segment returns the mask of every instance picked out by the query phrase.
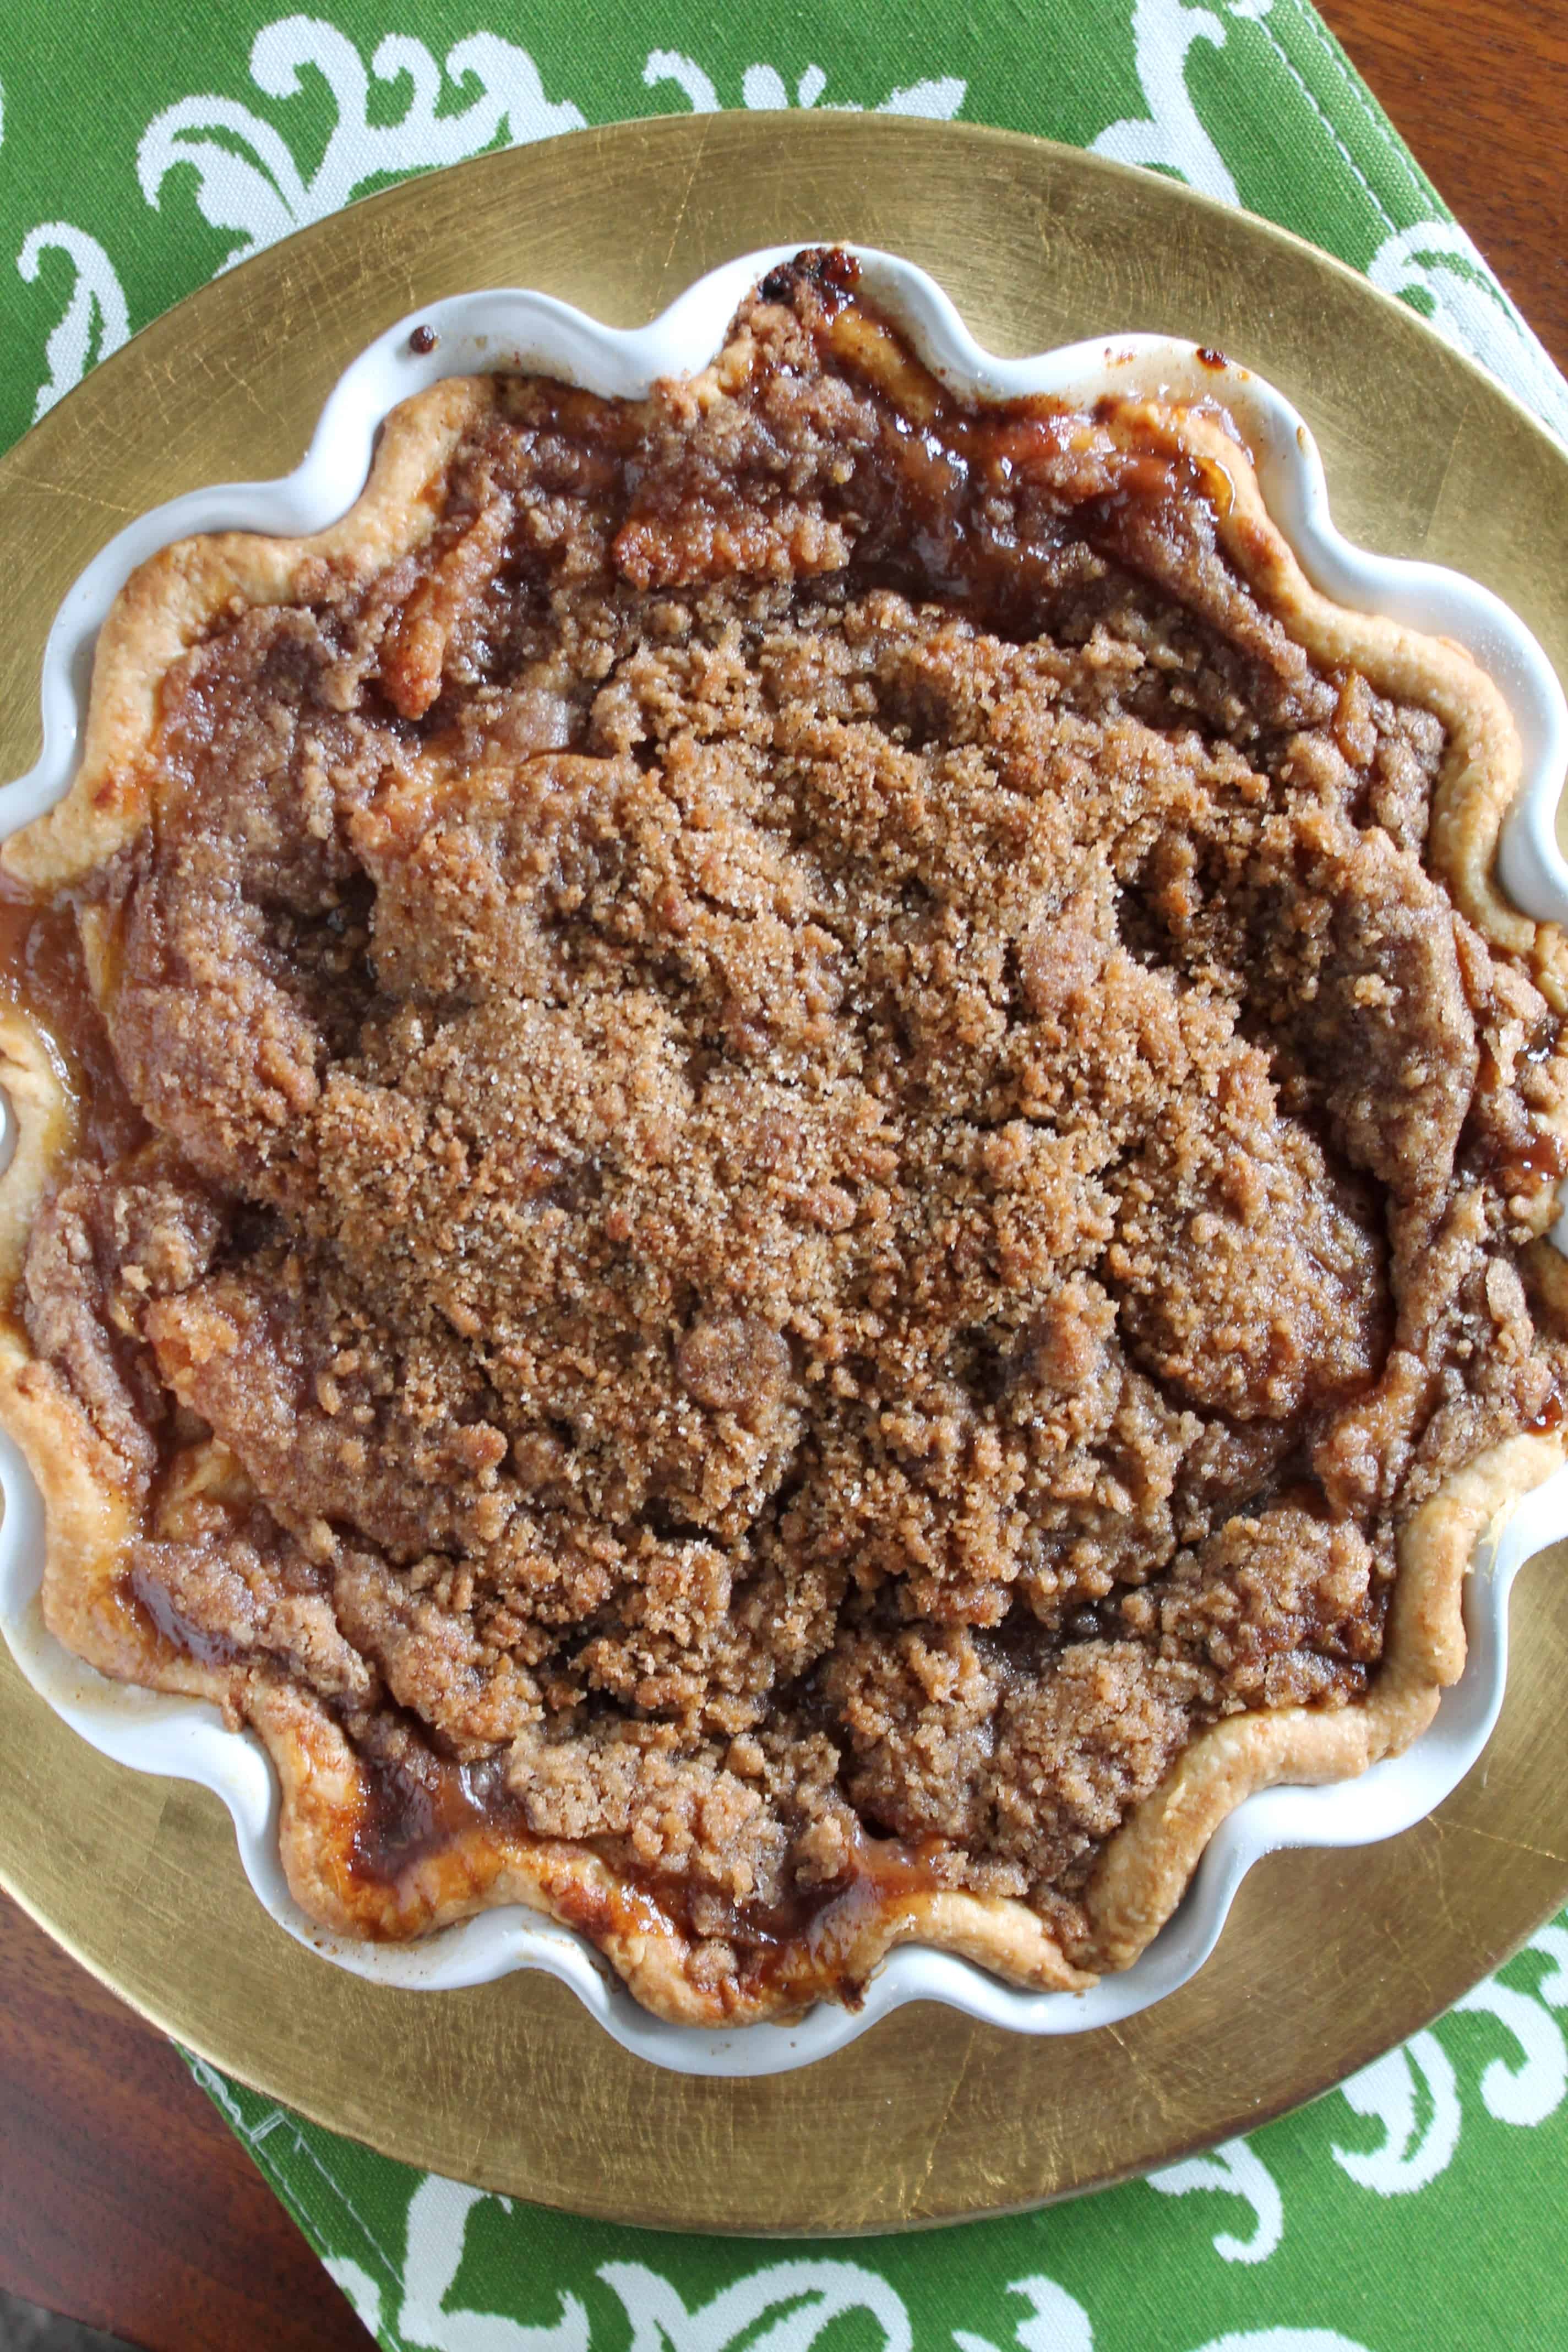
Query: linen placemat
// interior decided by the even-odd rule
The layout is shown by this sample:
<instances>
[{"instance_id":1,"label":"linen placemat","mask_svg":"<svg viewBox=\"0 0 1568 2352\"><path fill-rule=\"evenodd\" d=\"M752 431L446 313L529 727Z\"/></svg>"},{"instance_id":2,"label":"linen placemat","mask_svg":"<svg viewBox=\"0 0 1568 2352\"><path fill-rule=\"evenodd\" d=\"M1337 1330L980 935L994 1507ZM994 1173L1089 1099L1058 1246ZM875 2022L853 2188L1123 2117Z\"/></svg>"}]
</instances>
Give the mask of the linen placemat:
<instances>
[{"instance_id":1,"label":"linen placemat","mask_svg":"<svg viewBox=\"0 0 1568 2352\"><path fill-rule=\"evenodd\" d=\"M0 446L6 446L135 328L221 268L379 185L508 142L679 108L852 107L966 120L1046 135L1177 176L1298 231L1412 303L1568 439L1568 388L1305 0L910 0L856 8L777 0L763 12L658 0L329 0L330 14L283 15L266 0L151 7L133 0L7 0L0 46ZM1568 2344L1568 1913L1442 2021L1301 2113L1136 2183L1037 2215L915 2235L812 2245L682 2237L579 2221L421 2174L325 2132L192 2060L189 2063L388 2352L1435 2352Z\"/></svg>"}]
</instances>

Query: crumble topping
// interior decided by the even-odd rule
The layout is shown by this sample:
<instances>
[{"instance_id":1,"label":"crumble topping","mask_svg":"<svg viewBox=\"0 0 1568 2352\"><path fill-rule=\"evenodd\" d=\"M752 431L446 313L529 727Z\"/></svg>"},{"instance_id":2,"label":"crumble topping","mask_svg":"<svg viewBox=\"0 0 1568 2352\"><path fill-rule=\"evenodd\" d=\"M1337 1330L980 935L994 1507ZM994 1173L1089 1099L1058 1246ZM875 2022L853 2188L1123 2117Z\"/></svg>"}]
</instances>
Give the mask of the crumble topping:
<instances>
[{"instance_id":1,"label":"crumble topping","mask_svg":"<svg viewBox=\"0 0 1568 2352\"><path fill-rule=\"evenodd\" d=\"M34 1349L86 1412L114 1475L146 1497L128 1589L167 1641L292 1679L329 1706L374 1776L362 1866L394 1875L420 1843L487 1812L540 1837L589 1843L680 1919L700 1983L743 1986L886 1839L928 1883L1025 1900L1090 1966L1083 1895L1106 1842L1203 1728L1240 1711L1353 1704L1378 1666L1399 1528L1456 1465L1557 1414L1563 1349L1536 1321L1522 1267L1562 1165L1550 1119L1568 1084L1558 1022L1521 963L1488 946L1422 862L1443 726L1311 661L1224 556L1209 480L1130 406L968 408L945 393L856 292L843 257L804 256L749 298L714 368L634 404L504 377L439 481L435 535L365 588L321 563L294 604L232 611L163 680L152 826L85 894L113 945L100 999L117 1077L145 1127L69 1166L34 1230L20 1302Z\"/></svg>"}]
</instances>

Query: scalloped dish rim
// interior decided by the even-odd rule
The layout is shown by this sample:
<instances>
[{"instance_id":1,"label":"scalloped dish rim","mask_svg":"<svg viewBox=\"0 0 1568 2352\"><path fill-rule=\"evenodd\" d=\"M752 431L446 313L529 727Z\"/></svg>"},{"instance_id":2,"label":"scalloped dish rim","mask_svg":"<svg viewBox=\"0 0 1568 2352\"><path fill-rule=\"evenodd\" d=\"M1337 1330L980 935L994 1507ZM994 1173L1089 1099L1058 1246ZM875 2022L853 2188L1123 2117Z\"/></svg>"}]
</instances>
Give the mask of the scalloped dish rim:
<instances>
[{"instance_id":1,"label":"scalloped dish rim","mask_svg":"<svg viewBox=\"0 0 1568 2352\"><path fill-rule=\"evenodd\" d=\"M1568 1466L1552 1474L1478 1543L1466 1583L1466 1666L1412 1746L1351 1779L1316 1787L1279 1786L1245 1797L1212 1837L1177 1911L1132 1966L1082 1992L1016 1990L962 1957L908 1943L890 1952L855 2011L823 2002L795 2021L717 2030L666 2021L641 2007L582 1935L519 1906L497 1908L405 1946L353 1941L321 1929L291 1899L278 1854L278 1780L255 1732L225 1730L216 1706L109 1682L46 1632L38 1605L44 1537L41 1498L14 1440L0 1434L0 1627L26 1681L89 1744L121 1765L206 1786L227 1806L250 1886L273 1921L332 1963L373 1982L432 1991L483 1983L524 1968L561 1979L624 2049L679 2073L742 2077L785 2072L840 2049L896 2007L930 2000L1008 2031L1045 2036L1114 2026L1187 1983L1215 1945L1240 1881L1262 1855L1281 1846L1355 1846L1409 1829L1453 1790L1480 1755L1502 1702L1509 1587L1522 1562L1568 1531ZM1513 903L1540 920L1568 921L1568 869L1554 842L1555 804L1568 755L1568 708L1547 657L1518 617L1478 583L1427 563L1378 556L1350 545L1331 522L1323 467L1310 429L1285 397L1250 370L1171 337L1114 334L1011 361L978 345L935 280L900 257L853 246L866 286L952 389L978 399L1043 392L1081 400L1137 390L1223 401L1252 446L1268 509L1314 586L1339 602L1463 644L1504 693L1522 740L1523 781L1502 833L1498 875ZM93 641L115 595L134 567L174 539L220 529L292 534L323 528L351 506L366 478L376 426L396 404L445 375L527 370L563 376L602 394L637 394L658 376L699 369L712 356L746 288L807 239L739 257L703 277L644 329L611 330L558 299L510 288L453 296L395 322L349 364L328 397L306 455L292 473L270 483L221 485L188 493L142 515L102 550L68 592L51 629L42 667L43 751L31 772L0 790L0 839L50 807L68 787L84 719ZM433 350L410 349L415 326L434 330ZM1568 1210L1550 1237L1568 1255ZM8 1103L3 1151L16 1134Z\"/></svg>"}]
</instances>

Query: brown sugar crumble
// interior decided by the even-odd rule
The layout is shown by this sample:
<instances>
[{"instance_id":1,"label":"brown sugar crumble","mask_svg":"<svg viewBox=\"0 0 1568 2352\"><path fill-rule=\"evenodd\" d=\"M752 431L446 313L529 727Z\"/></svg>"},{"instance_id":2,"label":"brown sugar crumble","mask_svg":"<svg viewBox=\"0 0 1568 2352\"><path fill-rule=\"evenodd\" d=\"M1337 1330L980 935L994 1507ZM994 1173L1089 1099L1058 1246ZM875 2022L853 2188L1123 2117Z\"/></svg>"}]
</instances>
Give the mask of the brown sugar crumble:
<instances>
[{"instance_id":1,"label":"brown sugar crumble","mask_svg":"<svg viewBox=\"0 0 1568 2352\"><path fill-rule=\"evenodd\" d=\"M475 1821L590 1848L688 1937L692 1980L720 1993L756 1983L868 1882L943 1887L1026 1903L1074 1959L1095 1965L1084 1897L1107 1842L1205 1727L1243 1712L1352 1705L1377 1675L1400 1528L1458 1464L1560 1415L1564 1350L1538 1311L1528 1249L1563 1161L1552 1118L1568 1085L1559 1023L1522 962L1488 946L1423 860L1443 724L1311 659L1224 555L1214 524L1224 487L1127 405L966 404L930 376L833 255L805 255L763 281L711 370L628 404L534 378L499 378L443 470L434 535L366 584L322 565L294 603L233 611L163 678L153 823L90 883L108 984L35 983L34 1005L113 1097L36 1222L18 1302L32 1345L145 1504L125 1589L168 1644L292 1682L327 1707L368 1772L353 1868L389 1884ZM850 1997L825 1934L812 1989Z\"/></svg>"}]
</instances>

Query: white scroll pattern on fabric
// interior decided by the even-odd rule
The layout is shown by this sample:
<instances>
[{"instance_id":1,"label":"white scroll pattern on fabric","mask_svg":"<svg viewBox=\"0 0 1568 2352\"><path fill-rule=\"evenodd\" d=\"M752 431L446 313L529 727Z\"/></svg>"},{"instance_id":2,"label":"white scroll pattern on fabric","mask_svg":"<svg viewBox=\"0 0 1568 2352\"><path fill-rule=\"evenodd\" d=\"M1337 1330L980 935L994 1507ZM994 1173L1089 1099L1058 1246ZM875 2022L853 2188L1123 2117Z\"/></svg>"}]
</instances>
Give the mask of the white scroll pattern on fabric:
<instances>
[{"instance_id":1,"label":"white scroll pattern on fabric","mask_svg":"<svg viewBox=\"0 0 1568 2352\"><path fill-rule=\"evenodd\" d=\"M1016 2324L1015 2341L1018 2352L1095 2352L1094 2332L1089 2315L1076 2298L1056 2282L1037 2274L1012 2283L1006 2293L1025 2298L1031 2307L1029 2315ZM1226 2334L1195 2348L1194 2352L1367 2352L1365 2347L1332 2330L1278 2326ZM967 2330L953 2330L953 2341L959 2352L1005 2352L1005 2348Z\"/></svg>"},{"instance_id":2,"label":"white scroll pattern on fabric","mask_svg":"<svg viewBox=\"0 0 1568 2352\"><path fill-rule=\"evenodd\" d=\"M1188 52L1200 41L1222 48L1228 37L1223 16L1208 7L1185 7L1180 0L1135 0L1131 20L1135 68L1150 115L1119 121L1097 135L1090 151L1123 163L1177 173L1194 187L1232 205L1239 200L1234 178L1199 116L1185 82ZM1232 0L1231 16L1254 19L1268 13L1273 0Z\"/></svg>"},{"instance_id":3,"label":"white scroll pattern on fabric","mask_svg":"<svg viewBox=\"0 0 1568 2352\"><path fill-rule=\"evenodd\" d=\"M364 2244L328 2258L327 2267L367 2325L406 2352L600 2352L596 2332L582 2299L563 2290L551 2318L529 2325L454 2303L473 2218L490 2207L508 2214L510 2201L433 2175L422 2179L407 2204L403 2248L380 2242L333 2175L320 2168ZM916 2352L910 2315L900 2293L878 2273L856 2262L817 2257L776 2262L733 2279L707 2302L689 2308L672 2280L645 2263L604 2263L595 2277L617 2299L636 2352L814 2352L836 2322L859 2313L879 2329L878 2352ZM1447 2168L1458 2150L1463 2112L1459 2074L1435 2030L1418 2034L1340 2087L1350 2111L1383 2125L1383 2144L1369 2151L1330 2146L1331 2158L1357 2187L1388 2198L1423 2190ZM1531 1990L1493 1979L1471 1990L1450 2014L1489 2018L1510 2037L1518 2057L1489 2056L1476 2078L1481 2105L1495 2121L1518 2129L1539 2126L1568 2098L1568 2049L1554 2012L1568 2010L1568 1926L1550 1925L1524 1948L1544 1963ZM1148 2185L1165 2197L1205 2191L1239 2198L1256 2218L1250 2234L1221 2229L1211 2241L1221 2261L1267 2265L1289 2226L1279 2186L1256 2147L1237 2139L1152 2176ZM1094 2330L1085 2307L1059 2283L1036 2273L1005 2289L1027 2306L1005 2345L965 2328L952 2331L954 2352L1094 2352ZM1216 2337L1194 2352L1365 2352L1339 2334L1309 2326L1273 2326ZM296 2119L275 2106L252 2125L221 2076L196 2062L193 2070L254 2150L279 2130L292 2137L300 2159L319 2162ZM394 2286L390 2297L360 2257L374 2253ZM1467 2054L1474 2048L1474 2029L1464 2029ZM607 2340L625 2346L624 2324Z\"/></svg>"},{"instance_id":4,"label":"white scroll pattern on fabric","mask_svg":"<svg viewBox=\"0 0 1568 2352\"><path fill-rule=\"evenodd\" d=\"M721 2352L744 2341L748 2352L808 2352L832 2323L855 2312L869 2315L882 2333L879 2352L913 2352L912 2330L904 2300L887 2280L863 2265L833 2258L784 2260L737 2279L696 2310L689 2310L670 2281L640 2263L606 2263L596 2275L616 2293L633 2328L629 2352ZM770 2325L753 2333L773 2314Z\"/></svg>"},{"instance_id":5,"label":"white scroll pattern on fabric","mask_svg":"<svg viewBox=\"0 0 1568 2352\"><path fill-rule=\"evenodd\" d=\"M741 83L742 107L752 111L816 108L827 87L827 76L820 65L809 64L798 77L793 99L780 69L769 63L755 63L743 69ZM707 113L723 110L713 79L693 58L672 49L654 49L645 62L642 77L646 88L656 90L668 83L679 90L693 113ZM967 83L958 77L942 77L895 89L869 111L942 120L955 117L966 96ZM823 111L864 111L858 101L839 100L825 103Z\"/></svg>"},{"instance_id":6,"label":"white scroll pattern on fabric","mask_svg":"<svg viewBox=\"0 0 1568 2352\"><path fill-rule=\"evenodd\" d=\"M1221 2144L1211 2152L1148 2174L1146 2185L1162 2194L1180 2197L1196 2190L1227 2191L1241 2198L1252 2209L1257 2225L1250 2237L1243 2238L1224 2229L1214 2237L1215 2249L1226 2262L1252 2265L1267 2261L1279 2244L1285 2224L1280 2192L1271 2174L1244 2137Z\"/></svg>"},{"instance_id":7,"label":"white scroll pattern on fabric","mask_svg":"<svg viewBox=\"0 0 1568 2352\"><path fill-rule=\"evenodd\" d=\"M322 2267L347 2298L362 2324L374 2335L383 2331L381 2288L361 2264L348 2257L323 2255Z\"/></svg>"},{"instance_id":8,"label":"white scroll pattern on fabric","mask_svg":"<svg viewBox=\"0 0 1568 2352\"><path fill-rule=\"evenodd\" d=\"M35 395L35 423L86 374L89 366L121 346L129 337L129 320L125 296L113 264L97 238L68 223L56 221L39 225L27 233L17 257L16 268L26 283L37 283L44 253L53 250L62 253L75 265L76 277L67 308L47 340L44 352L49 373Z\"/></svg>"},{"instance_id":9,"label":"white scroll pattern on fabric","mask_svg":"<svg viewBox=\"0 0 1568 2352\"><path fill-rule=\"evenodd\" d=\"M1384 2056L1340 2086L1340 2094L1354 2113L1382 2123L1384 2137L1373 2150L1352 2150L1332 2144L1332 2159L1357 2184L1384 2197L1415 2193L1447 2170L1459 2147L1464 2110L1457 2070L1435 2032L1425 2032ZM1568 2008L1568 1932L1551 1925L1531 1938L1524 1949L1542 1954L1552 1963L1530 1993L1489 1978L1460 1998L1451 2014L1489 2014L1512 2037L1520 2054L1516 2064L1495 2057L1481 2070L1479 2085L1481 2105L1495 2120L1520 2128L1536 2127L1558 2110L1568 2093L1568 2045L1552 2011Z\"/></svg>"},{"instance_id":10,"label":"white scroll pattern on fabric","mask_svg":"<svg viewBox=\"0 0 1568 2352\"><path fill-rule=\"evenodd\" d=\"M1456 222L1433 220L1400 230L1385 237L1368 264L1367 276L1382 290L1398 296L1418 295L1433 326L1458 349L1477 357L1548 421L1559 436L1568 441L1568 385L1547 358L1523 318L1489 269L1470 237Z\"/></svg>"},{"instance_id":11,"label":"white scroll pattern on fabric","mask_svg":"<svg viewBox=\"0 0 1568 2352\"><path fill-rule=\"evenodd\" d=\"M85 374L89 366L121 345L129 334L127 305L119 276L98 239L65 221L38 224L27 233L16 257L17 272L29 286L38 280L43 254L52 249L61 252L75 264L76 277L67 308L44 344L47 373L36 395L32 415L35 423ZM5 93L0 88L0 146L5 137Z\"/></svg>"},{"instance_id":12,"label":"white scroll pattern on fabric","mask_svg":"<svg viewBox=\"0 0 1568 2352\"><path fill-rule=\"evenodd\" d=\"M572 103L547 100L538 68L528 52L489 32L478 32L450 47L443 66L413 37L389 34L376 45L367 70L354 44L332 24L299 14L261 27L250 49L250 78L263 94L282 101L300 95L306 68L320 71L334 101L336 118L319 166L307 180L279 131L252 109L218 94L184 98L153 118L138 145L137 172L147 203L158 208L165 178L180 163L195 166L197 208L212 227L240 233L223 266L226 268L294 229L338 210L372 180L458 162L485 151L503 131L513 145L585 125L585 116ZM384 86L408 81L408 101L400 120L385 126L370 121L371 77ZM471 77L480 87L465 109L438 116L445 77L455 87Z\"/></svg>"},{"instance_id":13,"label":"white scroll pattern on fabric","mask_svg":"<svg viewBox=\"0 0 1568 2352\"><path fill-rule=\"evenodd\" d=\"M1385 2138L1378 2148L1364 2152L1331 2146L1333 2160L1357 2184L1384 2196L1416 2193L1445 2171L1458 2146L1462 2111L1453 2065L1433 2033L1423 2031L1402 2048L1389 2052L1342 2085L1341 2094L1355 2114L1383 2122ZM1426 2121L1421 2121L1421 2092L1426 2092Z\"/></svg>"},{"instance_id":14,"label":"white scroll pattern on fabric","mask_svg":"<svg viewBox=\"0 0 1568 2352\"><path fill-rule=\"evenodd\" d=\"M548 98L535 60L517 45L482 29L452 46L441 65L419 39L388 33L365 65L353 41L325 19L296 14L261 27L251 47L250 78L264 96L284 100L299 95L307 68L322 75L337 112L320 165L307 178L280 131L250 106L218 93L189 96L164 110L147 126L137 152L138 178L150 205L161 205L164 181L182 163L195 168L196 208L210 226L237 234L223 268L339 207L372 181L458 161L505 139L515 144L585 125L585 116L571 100ZM1268 16L1275 0L1219 0L1211 7L1183 0L1131 0L1129 28L1134 66L1147 113L1113 121L1091 142L1094 152L1177 175L1211 195L1236 203L1236 182L1188 88L1188 59L1195 47L1226 47L1231 27ZM1568 390L1462 229L1437 220L1389 233L1374 255L1368 274L1384 290L1418 296L1439 329L1476 355L1568 439ZM112 347L114 276L100 250L96 276L81 263L70 328L50 365L49 400L68 385L88 336L79 320L95 311L102 325L96 357ZM777 65L758 60L740 75L742 106L861 111L862 100L828 98L826 69L809 63L790 86ZM684 50L653 47L641 67L644 88L675 89L694 112L718 111L724 103L711 72ZM893 88L871 110L941 120L956 116L967 94L963 78L938 75ZM401 119L388 125L370 121L372 80L390 89L406 79L409 98ZM466 106L439 113L443 92L472 79L479 88Z\"/></svg>"},{"instance_id":15,"label":"white scroll pattern on fabric","mask_svg":"<svg viewBox=\"0 0 1568 2352\"><path fill-rule=\"evenodd\" d=\"M1351 2112L1383 2126L1383 2140L1373 2149L1355 2149L1331 2143L1332 2161L1358 2186L1385 2198L1418 2193L1448 2168L1459 2147L1465 2109L1456 2067L1435 2031L1426 2031L1381 2057L1339 2087ZM1479 2082L1480 2104L1495 2120L1521 2129L1537 2126L1557 2111L1568 2095L1568 2043L1552 2011L1568 2008L1568 1931L1553 1925L1540 1931L1524 1948L1544 1955L1552 1963L1531 1993L1490 1978L1460 1998L1450 2015L1479 2014L1494 2018L1518 2046L1517 2063L1495 2056L1482 2068ZM1285 2214L1279 2187L1258 2153L1246 2139L1237 2139L1209 2153L1147 2176L1147 2186L1166 2196L1205 2190L1238 2195L1252 2209L1258 2225L1249 2238L1222 2230L1212 2240L1216 2253L1229 2263L1266 2262L1284 2238Z\"/></svg>"},{"instance_id":16,"label":"white scroll pattern on fabric","mask_svg":"<svg viewBox=\"0 0 1568 2352\"><path fill-rule=\"evenodd\" d=\"M689 2307L671 2280L643 2263L607 2263L595 2275L616 2296L631 2331L629 2352L812 2352L836 2323L858 2314L871 2319L880 2333L879 2352L914 2352L914 2333L905 2299L882 2274L855 2262L816 2256L778 2261L734 2279L705 2303ZM469 2221L484 2205L510 2206L482 2191L429 2176L410 2200L404 2264L405 2292L395 2326L388 2323L380 2289L361 2264L350 2259L329 2260L326 2266L366 2326L415 2352L594 2352L589 2317L577 2297L563 2293L556 2322L539 2326L447 2304L465 2257ZM1095 2352L1094 2326L1081 2303L1056 2281L1037 2273L1011 2283L1005 2292L1028 2305L1007 2347L965 2329L952 2331L956 2352ZM1365 2347L1331 2330L1277 2326L1215 2337L1194 2352L1367 2352Z\"/></svg>"},{"instance_id":17,"label":"white scroll pattern on fabric","mask_svg":"<svg viewBox=\"0 0 1568 2352\"><path fill-rule=\"evenodd\" d=\"M1438 331L1487 367L1568 440L1568 387L1465 231L1452 221L1430 220L1387 234L1366 268L1373 284L1396 296L1414 296ZM1274 0L1228 0L1227 9L1185 5L1183 0L1133 0L1131 26L1136 71L1148 114L1117 121L1096 136L1090 151L1117 161L1177 174L1201 192L1234 205L1239 196L1232 173L1198 112L1187 83L1189 55L1200 43L1220 49L1228 40L1226 18L1257 21L1270 13Z\"/></svg>"},{"instance_id":18,"label":"white scroll pattern on fabric","mask_svg":"<svg viewBox=\"0 0 1568 2352\"><path fill-rule=\"evenodd\" d=\"M589 2317L575 2295L562 2294L560 2315L552 2325L529 2326L491 2314L447 2307L447 2300L460 2270L469 2222L477 2209L491 2203L510 2210L508 2202L481 2190L432 2175L423 2181L412 2199L407 2218L403 2300L397 2321L398 2333L409 2347L430 2347L432 2352L590 2352Z\"/></svg>"}]
</instances>

